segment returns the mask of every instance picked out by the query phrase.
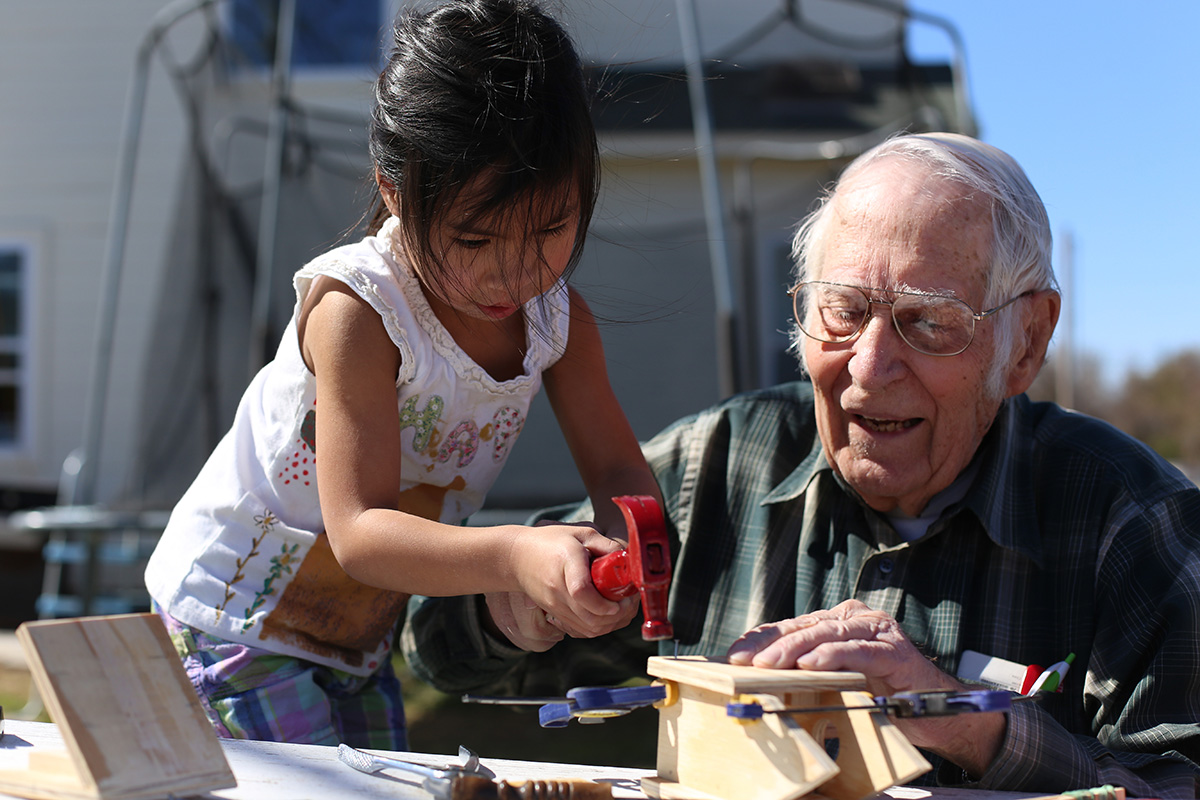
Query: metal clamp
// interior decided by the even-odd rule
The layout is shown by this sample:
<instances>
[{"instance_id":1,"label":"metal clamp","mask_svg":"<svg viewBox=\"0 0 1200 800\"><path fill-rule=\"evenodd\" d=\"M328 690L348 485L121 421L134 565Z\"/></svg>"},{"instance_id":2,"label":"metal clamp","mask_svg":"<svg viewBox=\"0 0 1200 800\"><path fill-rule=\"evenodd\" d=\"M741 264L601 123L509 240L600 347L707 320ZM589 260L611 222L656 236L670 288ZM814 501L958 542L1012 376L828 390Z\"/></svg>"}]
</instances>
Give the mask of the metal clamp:
<instances>
[{"instance_id":1,"label":"metal clamp","mask_svg":"<svg viewBox=\"0 0 1200 800\"><path fill-rule=\"evenodd\" d=\"M811 713L865 710L875 712L883 712L898 718L931 717L953 716L962 713L1005 712L1010 710L1013 698L1009 692L993 690L959 691L900 692L890 696L873 696L871 705L855 706L842 705L766 710L758 702L737 702L726 704L727 715L742 720L760 719L766 713Z\"/></svg>"}]
</instances>

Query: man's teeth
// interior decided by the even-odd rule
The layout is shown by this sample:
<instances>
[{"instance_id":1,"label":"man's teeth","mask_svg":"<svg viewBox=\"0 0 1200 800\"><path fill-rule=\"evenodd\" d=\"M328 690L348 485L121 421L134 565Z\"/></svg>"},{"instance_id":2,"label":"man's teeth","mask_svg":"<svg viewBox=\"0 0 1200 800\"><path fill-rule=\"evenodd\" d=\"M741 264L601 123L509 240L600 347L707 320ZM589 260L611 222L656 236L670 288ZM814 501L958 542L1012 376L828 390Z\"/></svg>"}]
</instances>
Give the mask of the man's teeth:
<instances>
[{"instance_id":1,"label":"man's teeth","mask_svg":"<svg viewBox=\"0 0 1200 800\"><path fill-rule=\"evenodd\" d=\"M877 432L894 432L906 429L915 425L919 420L915 419L901 420L882 420L869 418L860 416L859 418L865 427Z\"/></svg>"}]
</instances>

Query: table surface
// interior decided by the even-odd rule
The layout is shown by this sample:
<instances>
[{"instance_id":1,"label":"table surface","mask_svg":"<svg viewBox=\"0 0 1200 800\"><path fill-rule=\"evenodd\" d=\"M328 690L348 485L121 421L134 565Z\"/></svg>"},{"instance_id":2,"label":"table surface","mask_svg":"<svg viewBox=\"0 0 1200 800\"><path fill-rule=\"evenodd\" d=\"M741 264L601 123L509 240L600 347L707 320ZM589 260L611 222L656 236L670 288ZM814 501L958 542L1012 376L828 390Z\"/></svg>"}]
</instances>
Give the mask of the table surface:
<instances>
[{"instance_id":1,"label":"table surface","mask_svg":"<svg viewBox=\"0 0 1200 800\"><path fill-rule=\"evenodd\" d=\"M236 788L216 791L202 797L229 800L319 800L350 796L367 800L430 800L431 795L420 787L419 783L394 770L367 775L340 763L333 747L254 741L222 740L222 745L238 784ZM584 779L612 784L614 797L626 800L644 798L639 781L653 770L482 758L480 763L494 770L498 777L510 781L565 779ZM59 750L65 749L56 724L5 719L4 735L0 739L0 769L25 769L32 749ZM1026 793L953 791L934 788L892 787L881 800L1021 800L1037 796ZM438 767L457 760L454 756L444 755L371 751L381 755Z\"/></svg>"},{"instance_id":2,"label":"table surface","mask_svg":"<svg viewBox=\"0 0 1200 800\"><path fill-rule=\"evenodd\" d=\"M332 798L354 797L363 800L430 800L431 795L420 787L418 777L411 778L393 770L372 774L361 773L340 762L333 747L240 740L222 740L222 745L238 784L236 788L215 791L204 797L231 800L326 800ZM614 798L644 798L638 786L641 777L652 774L649 770L516 761L482 758L481 762L496 772L498 777L511 781L577 778L612 783ZM62 750L64 746L56 724L5 719L4 735L0 740L0 769L26 769L31 749ZM436 766L458 761L456 756L370 751L381 755Z\"/></svg>"}]
</instances>

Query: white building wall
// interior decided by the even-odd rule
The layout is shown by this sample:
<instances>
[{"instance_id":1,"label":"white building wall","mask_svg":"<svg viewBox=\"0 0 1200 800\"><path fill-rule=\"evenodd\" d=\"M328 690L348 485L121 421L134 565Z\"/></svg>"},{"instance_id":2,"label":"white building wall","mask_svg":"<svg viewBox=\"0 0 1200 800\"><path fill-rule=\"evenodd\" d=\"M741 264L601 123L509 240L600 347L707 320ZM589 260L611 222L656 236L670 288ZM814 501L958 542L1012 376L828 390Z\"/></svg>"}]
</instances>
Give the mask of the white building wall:
<instances>
[{"instance_id":1,"label":"white building wall","mask_svg":"<svg viewBox=\"0 0 1200 800\"><path fill-rule=\"evenodd\" d=\"M0 0L0 240L13 233L32 239L39 255L31 310L35 324L31 405L35 416L31 442L19 452L0 451L0 487L54 489L65 457L82 444L114 181L136 51L166 0ZM718 400L712 284L692 137L664 143L605 138L607 181L587 254L577 277L597 313L621 321L603 328L612 380L639 435L650 436L667 422ZM160 297L173 296L161 276L187 156L187 134L180 105L156 61L146 108L125 258L95 499L102 502L120 494L137 462L140 389ZM670 0L572 1L561 6L581 46L591 57L641 62L646 52L678 58L677 18L656 8ZM769 262L822 183L834 177L835 165L788 165L762 164L756 170L758 262ZM577 477L548 408L527 429L495 496L518 503L536 496L577 496ZM719 49L737 40L779 5L773 0L752 0L733 6L724 0L698 0L706 48ZM370 74L297 75L293 91L308 102L363 114L370 100ZM264 81L233 79L207 113L265 115L266 87ZM850 6L863 34L888 25L858 5L814 0L805 9L831 25ZM788 323L784 309L747 322L743 334L769 344ZM169 39L177 60L185 60L202 24L198 19L174 31ZM727 204L732 181L730 157L737 143L718 136ZM792 40L773 36L755 51L766 57ZM261 179L261 166L236 167L249 183ZM778 280L758 288L769 301L779 296Z\"/></svg>"},{"instance_id":2,"label":"white building wall","mask_svg":"<svg viewBox=\"0 0 1200 800\"><path fill-rule=\"evenodd\" d=\"M50 0L6 0L0 7L0 235L39 235L41 242L30 309L34 347L29 402L35 421L31 442L19 452L0 453L0 485L30 489L55 487L64 458L83 441L83 412L91 378L98 304L120 137L136 51L164 0ZM135 421L133 404L123 400L124 388L137 381L147 342L149 314L138 312L154 296L184 139L181 114L160 69L152 81L138 167L139 180L133 206L114 351L111 394L97 476L98 498L110 496L123 479Z\"/></svg>"}]
</instances>

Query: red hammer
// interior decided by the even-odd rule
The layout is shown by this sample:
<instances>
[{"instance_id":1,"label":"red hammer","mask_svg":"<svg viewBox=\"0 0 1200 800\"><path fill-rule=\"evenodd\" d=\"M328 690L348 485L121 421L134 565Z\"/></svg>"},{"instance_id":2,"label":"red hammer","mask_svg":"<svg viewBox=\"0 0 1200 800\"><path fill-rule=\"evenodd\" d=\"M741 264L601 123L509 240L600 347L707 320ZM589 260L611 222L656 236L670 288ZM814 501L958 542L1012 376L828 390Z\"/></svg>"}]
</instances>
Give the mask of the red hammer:
<instances>
[{"instance_id":1,"label":"red hammer","mask_svg":"<svg viewBox=\"0 0 1200 800\"><path fill-rule=\"evenodd\" d=\"M667 600L671 577L671 563L664 518L656 500L648 496L622 496L612 498L624 515L628 531L628 545L626 549L603 556L592 563L591 574L594 584L601 595L613 601L640 592L645 622L642 628L643 640L653 641L673 638L673 628L667 617Z\"/></svg>"}]
</instances>

